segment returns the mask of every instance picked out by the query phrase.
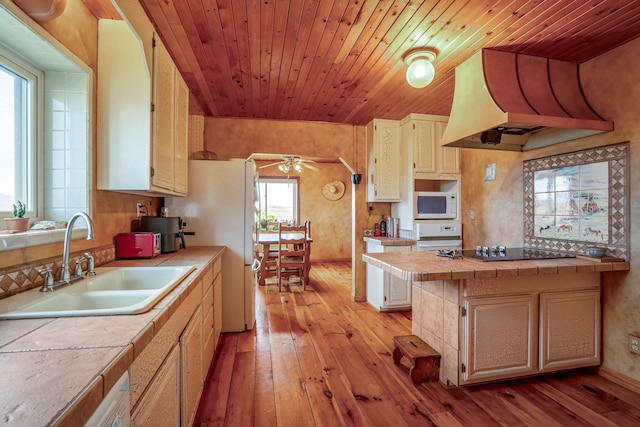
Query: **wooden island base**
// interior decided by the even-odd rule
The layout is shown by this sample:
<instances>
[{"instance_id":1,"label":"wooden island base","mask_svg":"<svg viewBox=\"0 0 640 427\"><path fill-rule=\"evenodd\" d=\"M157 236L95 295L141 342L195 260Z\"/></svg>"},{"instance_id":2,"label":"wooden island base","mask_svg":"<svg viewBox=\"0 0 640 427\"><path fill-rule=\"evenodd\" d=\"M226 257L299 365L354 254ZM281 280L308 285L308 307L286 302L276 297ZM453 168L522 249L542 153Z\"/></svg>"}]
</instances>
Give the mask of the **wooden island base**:
<instances>
[{"instance_id":1,"label":"wooden island base","mask_svg":"<svg viewBox=\"0 0 640 427\"><path fill-rule=\"evenodd\" d=\"M411 363L411 367L409 372L412 382L416 386L425 381L437 382L439 379L440 361L441 355L416 335L409 335L405 336L394 336L394 346L393 359L395 364L399 364L403 356L407 357Z\"/></svg>"}]
</instances>

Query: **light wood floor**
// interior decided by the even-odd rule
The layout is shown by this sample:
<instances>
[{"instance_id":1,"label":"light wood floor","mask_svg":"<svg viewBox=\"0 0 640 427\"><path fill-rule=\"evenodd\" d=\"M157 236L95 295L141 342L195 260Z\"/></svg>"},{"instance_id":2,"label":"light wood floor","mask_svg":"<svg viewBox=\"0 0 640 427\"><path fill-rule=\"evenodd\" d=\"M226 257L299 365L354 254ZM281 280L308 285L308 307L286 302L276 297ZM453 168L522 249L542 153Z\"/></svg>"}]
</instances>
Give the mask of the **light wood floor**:
<instances>
[{"instance_id":1,"label":"light wood floor","mask_svg":"<svg viewBox=\"0 0 640 427\"><path fill-rule=\"evenodd\" d=\"M640 395L627 390L587 370L471 387L447 388L438 383L425 383L415 388L409 380L407 366L394 366L392 358L393 336L411 334L410 312L378 313L367 304L351 302L351 267L348 263L313 264L311 272L311 284L304 293L295 285L279 293L276 285L260 287L257 297L257 321L254 331L236 334L223 334L218 355L209 374L196 419L198 426L444 426L640 426Z\"/></svg>"}]
</instances>

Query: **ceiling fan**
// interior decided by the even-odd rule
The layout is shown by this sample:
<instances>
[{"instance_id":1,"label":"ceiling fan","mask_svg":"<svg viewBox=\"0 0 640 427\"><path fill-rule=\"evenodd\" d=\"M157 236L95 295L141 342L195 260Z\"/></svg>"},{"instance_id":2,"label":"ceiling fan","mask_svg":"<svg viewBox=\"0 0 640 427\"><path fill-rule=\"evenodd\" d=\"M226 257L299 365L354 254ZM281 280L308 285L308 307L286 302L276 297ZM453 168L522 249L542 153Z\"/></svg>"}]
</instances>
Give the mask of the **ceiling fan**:
<instances>
[{"instance_id":1,"label":"ceiling fan","mask_svg":"<svg viewBox=\"0 0 640 427\"><path fill-rule=\"evenodd\" d=\"M304 159L299 156L291 155L282 155L282 161L277 162L258 167L261 168L259 169L275 166L277 165L279 170L284 173L296 172L300 173L306 168L316 171L318 170L318 168L308 163L315 163L315 161L307 159Z\"/></svg>"}]
</instances>

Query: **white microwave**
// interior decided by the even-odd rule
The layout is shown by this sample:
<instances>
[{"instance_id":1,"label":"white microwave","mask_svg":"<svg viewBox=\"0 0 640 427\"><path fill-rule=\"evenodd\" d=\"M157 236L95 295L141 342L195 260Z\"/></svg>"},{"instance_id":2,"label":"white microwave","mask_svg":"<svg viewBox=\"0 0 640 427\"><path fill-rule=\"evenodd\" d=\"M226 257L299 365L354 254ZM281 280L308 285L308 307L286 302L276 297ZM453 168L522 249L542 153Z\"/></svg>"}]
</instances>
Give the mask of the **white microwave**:
<instances>
[{"instance_id":1,"label":"white microwave","mask_svg":"<svg viewBox=\"0 0 640 427\"><path fill-rule=\"evenodd\" d=\"M454 192L433 192L419 191L414 193L414 219L457 219L457 194Z\"/></svg>"}]
</instances>

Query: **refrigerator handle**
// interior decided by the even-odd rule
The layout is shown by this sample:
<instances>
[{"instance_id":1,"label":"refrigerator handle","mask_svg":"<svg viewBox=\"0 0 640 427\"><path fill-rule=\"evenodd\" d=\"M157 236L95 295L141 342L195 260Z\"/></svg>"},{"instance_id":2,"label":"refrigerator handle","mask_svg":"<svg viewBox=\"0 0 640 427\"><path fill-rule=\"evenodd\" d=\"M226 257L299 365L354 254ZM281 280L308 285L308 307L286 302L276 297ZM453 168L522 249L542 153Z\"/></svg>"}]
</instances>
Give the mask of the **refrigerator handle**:
<instances>
[{"instance_id":1,"label":"refrigerator handle","mask_svg":"<svg viewBox=\"0 0 640 427\"><path fill-rule=\"evenodd\" d=\"M260 270L261 266L261 261L257 259L254 259L252 264L251 267L252 271L256 271Z\"/></svg>"}]
</instances>

